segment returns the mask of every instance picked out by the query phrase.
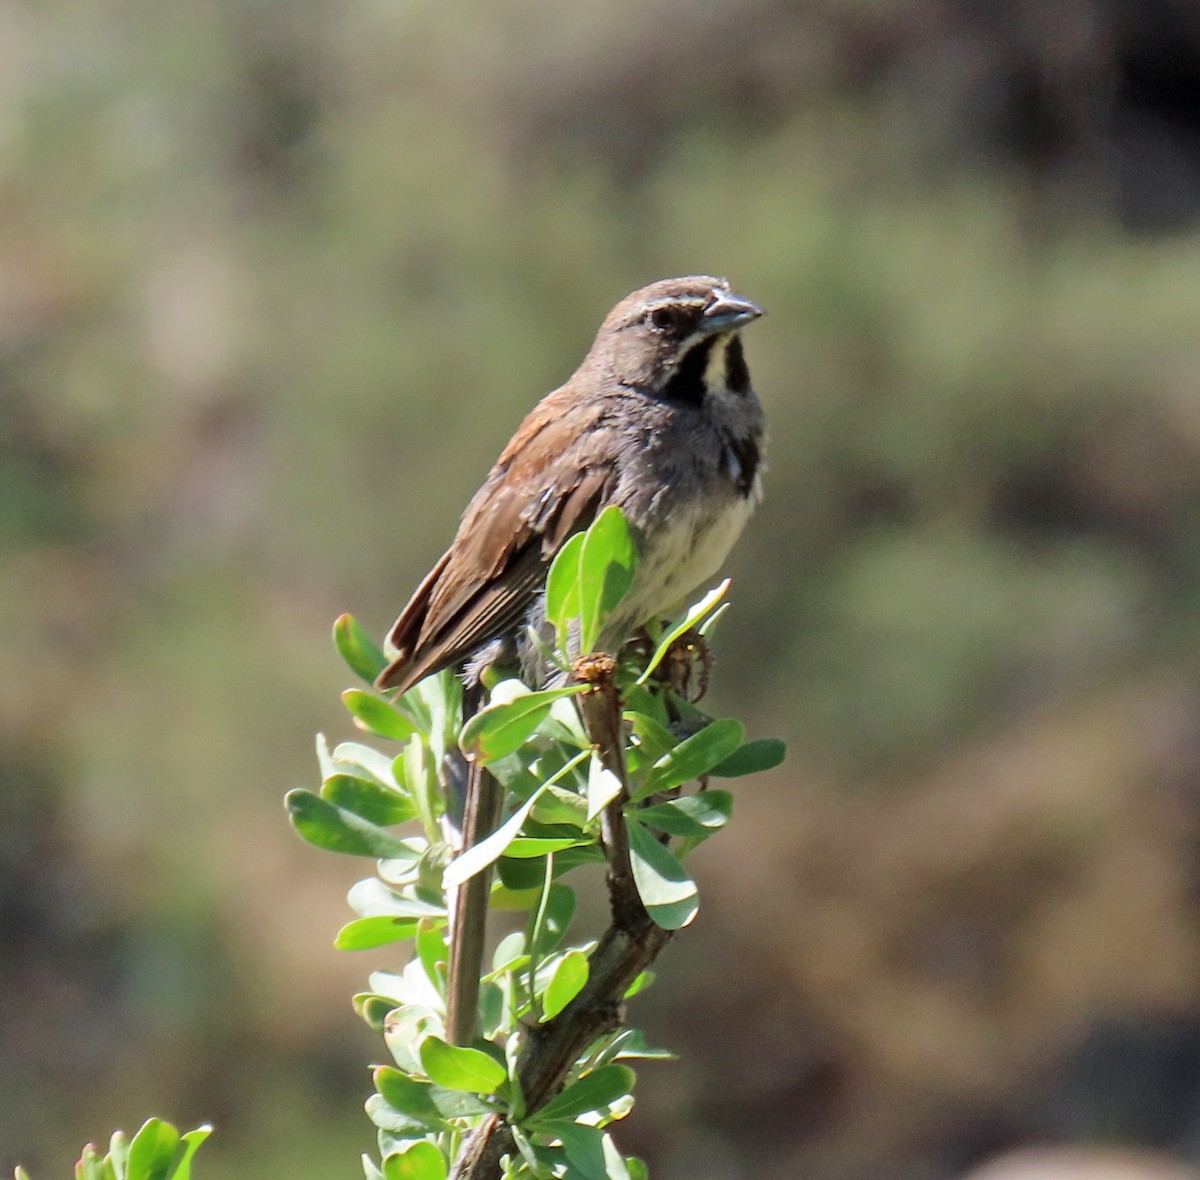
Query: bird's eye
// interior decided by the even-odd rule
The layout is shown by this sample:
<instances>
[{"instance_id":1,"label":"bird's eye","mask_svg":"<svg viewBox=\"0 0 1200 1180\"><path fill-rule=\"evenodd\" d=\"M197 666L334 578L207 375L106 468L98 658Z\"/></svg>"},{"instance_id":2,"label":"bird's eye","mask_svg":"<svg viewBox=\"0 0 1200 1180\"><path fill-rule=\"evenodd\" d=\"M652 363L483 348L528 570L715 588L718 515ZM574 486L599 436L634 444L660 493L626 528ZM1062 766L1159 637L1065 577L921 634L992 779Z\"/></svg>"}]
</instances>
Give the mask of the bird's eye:
<instances>
[{"instance_id":1,"label":"bird's eye","mask_svg":"<svg viewBox=\"0 0 1200 1180\"><path fill-rule=\"evenodd\" d=\"M681 317L677 309L669 307L660 307L652 311L650 315L650 321L654 329L661 331L665 331L679 326Z\"/></svg>"}]
</instances>

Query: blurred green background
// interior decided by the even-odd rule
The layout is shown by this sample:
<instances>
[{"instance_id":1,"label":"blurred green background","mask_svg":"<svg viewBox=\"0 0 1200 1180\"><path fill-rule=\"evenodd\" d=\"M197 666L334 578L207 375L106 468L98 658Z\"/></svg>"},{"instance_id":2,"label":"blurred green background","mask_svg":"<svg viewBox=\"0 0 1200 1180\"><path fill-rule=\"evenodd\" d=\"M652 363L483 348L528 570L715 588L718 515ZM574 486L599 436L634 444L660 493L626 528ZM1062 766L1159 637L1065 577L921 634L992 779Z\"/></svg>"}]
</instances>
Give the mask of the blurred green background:
<instances>
[{"instance_id":1,"label":"blurred green background","mask_svg":"<svg viewBox=\"0 0 1200 1180\"><path fill-rule=\"evenodd\" d=\"M0 1166L65 1176L82 1142L150 1115L219 1124L199 1163L205 1177L353 1178L374 1137L360 1106L383 1048L350 1011L349 994L390 957L332 950L356 866L302 847L283 819L282 792L316 780L313 732L349 736L329 626L346 609L379 635L451 535L460 510L523 413L577 364L607 308L633 287L669 274L715 271L769 310L746 344L772 433L766 501L730 562L736 608L720 629L712 705L791 743L786 766L740 787L734 827L696 857L705 907L633 1017L682 1061L647 1067L622 1145L645 1156L658 1180L948 1178L1027 1141L1139 1143L1200 1162L1200 8L1193 0L806 0L618 0L587 6L536 0L0 0Z\"/></svg>"}]
</instances>

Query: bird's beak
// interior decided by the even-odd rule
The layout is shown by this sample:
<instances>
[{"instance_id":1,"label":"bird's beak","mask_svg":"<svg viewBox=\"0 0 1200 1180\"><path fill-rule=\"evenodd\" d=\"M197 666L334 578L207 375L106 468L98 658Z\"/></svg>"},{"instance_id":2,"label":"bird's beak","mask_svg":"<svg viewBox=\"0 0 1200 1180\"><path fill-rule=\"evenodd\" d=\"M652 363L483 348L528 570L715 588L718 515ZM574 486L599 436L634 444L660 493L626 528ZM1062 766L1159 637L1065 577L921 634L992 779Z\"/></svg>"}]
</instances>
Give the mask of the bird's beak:
<instances>
[{"instance_id":1,"label":"bird's beak","mask_svg":"<svg viewBox=\"0 0 1200 1180\"><path fill-rule=\"evenodd\" d=\"M741 328L764 314L763 310L753 302L733 294L725 294L718 296L705 310L703 320L703 329L709 333L724 332Z\"/></svg>"}]
</instances>

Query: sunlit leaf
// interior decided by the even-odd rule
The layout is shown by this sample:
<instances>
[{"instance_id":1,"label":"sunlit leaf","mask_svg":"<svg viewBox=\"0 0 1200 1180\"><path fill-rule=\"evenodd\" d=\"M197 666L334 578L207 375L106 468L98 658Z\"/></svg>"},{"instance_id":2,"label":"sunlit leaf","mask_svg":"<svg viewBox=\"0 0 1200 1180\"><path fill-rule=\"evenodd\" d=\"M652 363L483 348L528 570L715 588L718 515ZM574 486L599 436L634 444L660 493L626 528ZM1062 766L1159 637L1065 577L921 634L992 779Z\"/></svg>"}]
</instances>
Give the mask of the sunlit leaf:
<instances>
[{"instance_id":1,"label":"sunlit leaf","mask_svg":"<svg viewBox=\"0 0 1200 1180\"><path fill-rule=\"evenodd\" d=\"M713 722L681 742L656 762L643 783L632 797L636 800L675 787L706 774L739 747L744 739L744 727L736 719L722 719Z\"/></svg>"},{"instance_id":2,"label":"sunlit leaf","mask_svg":"<svg viewBox=\"0 0 1200 1180\"><path fill-rule=\"evenodd\" d=\"M585 653L591 651L599 638L604 624L630 588L638 562L639 553L623 512L614 505L603 510L586 532L579 560L579 592L580 650Z\"/></svg>"},{"instance_id":3,"label":"sunlit leaf","mask_svg":"<svg viewBox=\"0 0 1200 1180\"><path fill-rule=\"evenodd\" d=\"M334 623L333 636L336 647L345 662L355 674L371 685L388 664L387 659L351 614L343 614Z\"/></svg>"},{"instance_id":4,"label":"sunlit leaf","mask_svg":"<svg viewBox=\"0 0 1200 1180\"><path fill-rule=\"evenodd\" d=\"M608 1180L603 1142L604 1133L600 1128L582 1124L566 1119L558 1119L548 1124L540 1123L538 1129L540 1133L553 1136L561 1142L564 1154L570 1166L567 1175L578 1180Z\"/></svg>"},{"instance_id":5,"label":"sunlit leaf","mask_svg":"<svg viewBox=\"0 0 1200 1180\"><path fill-rule=\"evenodd\" d=\"M472 717L463 728L459 739L463 750L479 759L485 764L513 753L529 738L548 715L555 701L577 694L585 689L585 685L573 685L528 693L513 700L497 704L490 704Z\"/></svg>"},{"instance_id":6,"label":"sunlit leaf","mask_svg":"<svg viewBox=\"0 0 1200 1180\"><path fill-rule=\"evenodd\" d=\"M638 821L672 835L699 840L706 838L725 825L732 811L733 798L727 791L709 790L663 802L637 811Z\"/></svg>"},{"instance_id":7,"label":"sunlit leaf","mask_svg":"<svg viewBox=\"0 0 1200 1180\"><path fill-rule=\"evenodd\" d=\"M326 779L322 784L320 795L325 800L344 810L352 812L374 824L385 827L406 822L414 816L415 810L410 800L399 792L374 781L346 774L336 774Z\"/></svg>"},{"instance_id":8,"label":"sunlit leaf","mask_svg":"<svg viewBox=\"0 0 1200 1180\"><path fill-rule=\"evenodd\" d=\"M584 1114L605 1108L632 1091L634 1080L633 1070L615 1063L596 1068L569 1086L532 1116L528 1123L531 1127L539 1125L543 1122L559 1119L575 1119Z\"/></svg>"},{"instance_id":9,"label":"sunlit leaf","mask_svg":"<svg viewBox=\"0 0 1200 1180\"><path fill-rule=\"evenodd\" d=\"M542 1002L543 1020L551 1019L564 1009L579 993L587 983L589 976L588 958L582 951L572 950L564 955L555 968L554 973L544 993Z\"/></svg>"},{"instance_id":10,"label":"sunlit leaf","mask_svg":"<svg viewBox=\"0 0 1200 1180\"><path fill-rule=\"evenodd\" d=\"M373 877L355 883L348 892L347 900L351 908L361 917L373 917L444 918L447 912L444 904L430 902L412 895L411 891L391 888Z\"/></svg>"},{"instance_id":11,"label":"sunlit leaf","mask_svg":"<svg viewBox=\"0 0 1200 1180\"><path fill-rule=\"evenodd\" d=\"M416 932L418 920L414 918L386 916L377 916L356 919L343 926L333 942L337 949L348 951L371 949L412 938Z\"/></svg>"},{"instance_id":12,"label":"sunlit leaf","mask_svg":"<svg viewBox=\"0 0 1200 1180\"><path fill-rule=\"evenodd\" d=\"M373 1081L379 1093L390 1106L410 1118L434 1127L442 1125L444 1120L434 1103L432 1096L433 1087L428 1083L419 1081L390 1066L378 1066L373 1072Z\"/></svg>"},{"instance_id":13,"label":"sunlit leaf","mask_svg":"<svg viewBox=\"0 0 1200 1180\"><path fill-rule=\"evenodd\" d=\"M126 1168L126 1180L165 1180L169 1176L175 1151L181 1138L176 1128L159 1119L153 1118L145 1123L134 1136L129 1146L129 1152Z\"/></svg>"},{"instance_id":14,"label":"sunlit leaf","mask_svg":"<svg viewBox=\"0 0 1200 1180\"><path fill-rule=\"evenodd\" d=\"M731 585L730 579L726 579L686 611L683 616L672 625L660 642L647 666L636 683L643 684L647 681L674 643L688 631L699 624L721 601Z\"/></svg>"},{"instance_id":15,"label":"sunlit leaf","mask_svg":"<svg viewBox=\"0 0 1200 1180\"><path fill-rule=\"evenodd\" d=\"M422 1041L419 1051L420 1060L425 1071L432 1081L450 1090L482 1094L494 1093L507 1078L506 1068L486 1053L470 1047L450 1045L439 1038L431 1036Z\"/></svg>"},{"instance_id":16,"label":"sunlit leaf","mask_svg":"<svg viewBox=\"0 0 1200 1180\"><path fill-rule=\"evenodd\" d=\"M410 850L396 836L372 823L303 789L294 789L284 796L289 818L298 834L309 843L326 850L353 855L376 857L399 857L409 855Z\"/></svg>"},{"instance_id":17,"label":"sunlit leaf","mask_svg":"<svg viewBox=\"0 0 1200 1180\"><path fill-rule=\"evenodd\" d=\"M584 543L584 533L578 533L562 545L552 564L547 578L545 604L547 622L554 627L560 649L565 651L567 647L567 632L570 621L579 617L580 611L579 599L580 559Z\"/></svg>"},{"instance_id":18,"label":"sunlit leaf","mask_svg":"<svg viewBox=\"0 0 1200 1180\"><path fill-rule=\"evenodd\" d=\"M354 719L356 725L367 732L391 740L404 741L416 731L416 726L390 703L379 696L361 689L347 689L342 694L343 703Z\"/></svg>"},{"instance_id":19,"label":"sunlit leaf","mask_svg":"<svg viewBox=\"0 0 1200 1180\"><path fill-rule=\"evenodd\" d=\"M447 1180L448 1166L442 1152L434 1143L424 1140L412 1144L402 1152L389 1154L383 1159L383 1171L385 1180Z\"/></svg>"},{"instance_id":20,"label":"sunlit leaf","mask_svg":"<svg viewBox=\"0 0 1200 1180\"><path fill-rule=\"evenodd\" d=\"M621 780L614 772L605 767L599 755L594 751L590 755L587 794L587 817L589 821L601 813L605 807L620 795L623 788Z\"/></svg>"},{"instance_id":21,"label":"sunlit leaf","mask_svg":"<svg viewBox=\"0 0 1200 1180\"><path fill-rule=\"evenodd\" d=\"M627 822L632 870L639 895L653 921L662 928L672 930L684 927L692 921L699 909L697 887L678 859L639 823L629 816Z\"/></svg>"},{"instance_id":22,"label":"sunlit leaf","mask_svg":"<svg viewBox=\"0 0 1200 1180\"><path fill-rule=\"evenodd\" d=\"M526 859L539 857L573 847L592 842L567 837L559 838L545 838L517 837L506 847L505 855L520 859Z\"/></svg>"},{"instance_id":23,"label":"sunlit leaf","mask_svg":"<svg viewBox=\"0 0 1200 1180\"><path fill-rule=\"evenodd\" d=\"M445 923L428 919L422 919L417 932L416 943L418 957L430 982L442 995L445 991L445 967L448 957L446 940L442 933Z\"/></svg>"}]
</instances>

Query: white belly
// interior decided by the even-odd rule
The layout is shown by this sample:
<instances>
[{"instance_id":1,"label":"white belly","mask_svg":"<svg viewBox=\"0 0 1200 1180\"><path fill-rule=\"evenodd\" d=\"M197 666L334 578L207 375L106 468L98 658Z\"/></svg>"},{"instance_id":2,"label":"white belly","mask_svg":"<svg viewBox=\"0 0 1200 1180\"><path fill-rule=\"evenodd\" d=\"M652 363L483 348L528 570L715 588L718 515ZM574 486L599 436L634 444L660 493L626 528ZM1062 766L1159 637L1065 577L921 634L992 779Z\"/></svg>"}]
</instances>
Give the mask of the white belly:
<instances>
[{"instance_id":1,"label":"white belly","mask_svg":"<svg viewBox=\"0 0 1200 1180\"><path fill-rule=\"evenodd\" d=\"M678 606L687 594L714 577L741 533L757 502L758 494L746 497L730 498L715 513L710 505L698 505L691 509L677 511L653 539L648 538L627 604L619 613L635 627Z\"/></svg>"}]
</instances>

